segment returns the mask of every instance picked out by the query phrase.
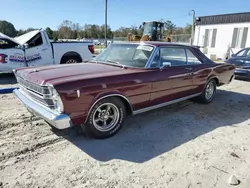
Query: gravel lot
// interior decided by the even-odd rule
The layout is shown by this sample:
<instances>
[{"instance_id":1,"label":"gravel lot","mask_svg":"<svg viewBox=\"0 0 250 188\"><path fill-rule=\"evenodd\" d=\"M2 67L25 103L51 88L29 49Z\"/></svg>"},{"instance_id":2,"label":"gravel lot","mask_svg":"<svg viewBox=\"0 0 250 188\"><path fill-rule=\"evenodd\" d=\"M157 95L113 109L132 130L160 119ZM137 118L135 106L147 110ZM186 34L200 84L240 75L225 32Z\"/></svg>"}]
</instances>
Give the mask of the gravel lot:
<instances>
[{"instance_id":1,"label":"gravel lot","mask_svg":"<svg viewBox=\"0 0 250 188\"><path fill-rule=\"evenodd\" d=\"M13 94L0 95L0 187L91 187L103 188L108 187L130 188L135 187L145 187L198 188L202 187L206 188L215 187L221 188L230 187L228 180L231 175L235 175L240 181L239 188L250 188L250 182L250 90L250 82L234 80L231 84L220 88L214 102L208 105L203 105L188 101L182 102L162 109L149 112L127 119L121 132L110 139L102 140L89 139L80 134L76 128L60 131L52 131L51 127L42 120L32 116L16 98ZM13 78L5 79L5 84L1 76L1 87L16 86Z\"/></svg>"}]
</instances>

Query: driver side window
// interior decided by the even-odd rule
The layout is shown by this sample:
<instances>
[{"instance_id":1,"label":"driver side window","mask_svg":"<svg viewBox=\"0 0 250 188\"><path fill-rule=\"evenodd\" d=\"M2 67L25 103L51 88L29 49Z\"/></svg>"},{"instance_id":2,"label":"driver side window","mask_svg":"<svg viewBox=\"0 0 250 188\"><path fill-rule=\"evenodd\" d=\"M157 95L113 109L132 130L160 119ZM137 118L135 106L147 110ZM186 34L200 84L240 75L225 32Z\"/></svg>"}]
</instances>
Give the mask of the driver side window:
<instances>
[{"instance_id":1,"label":"driver side window","mask_svg":"<svg viewBox=\"0 0 250 188\"><path fill-rule=\"evenodd\" d=\"M35 47L40 45L44 43L43 42L42 38L41 33L39 33L36 35L27 42L29 46L29 48Z\"/></svg>"},{"instance_id":2,"label":"driver side window","mask_svg":"<svg viewBox=\"0 0 250 188\"><path fill-rule=\"evenodd\" d=\"M158 67L162 67L163 65L167 65L171 67L174 66L182 66L187 65L186 53L184 48L176 47L162 47L161 49L160 47L151 65L152 68Z\"/></svg>"}]
</instances>

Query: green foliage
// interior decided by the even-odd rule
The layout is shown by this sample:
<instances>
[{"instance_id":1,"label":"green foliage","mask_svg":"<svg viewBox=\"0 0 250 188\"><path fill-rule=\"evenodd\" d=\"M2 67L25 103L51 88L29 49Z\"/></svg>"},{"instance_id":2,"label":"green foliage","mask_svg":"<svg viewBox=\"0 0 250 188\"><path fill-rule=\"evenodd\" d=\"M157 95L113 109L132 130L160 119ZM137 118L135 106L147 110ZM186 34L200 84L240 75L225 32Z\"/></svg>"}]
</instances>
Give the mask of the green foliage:
<instances>
[{"instance_id":1,"label":"green foliage","mask_svg":"<svg viewBox=\"0 0 250 188\"><path fill-rule=\"evenodd\" d=\"M51 28L47 27L46 30L47 36L48 34L49 39L52 39L53 37L53 30L52 32Z\"/></svg>"},{"instance_id":2,"label":"green foliage","mask_svg":"<svg viewBox=\"0 0 250 188\"><path fill-rule=\"evenodd\" d=\"M0 19L0 32L11 37L14 37L16 34L16 30L13 24L7 21L3 20L1 21Z\"/></svg>"},{"instance_id":3,"label":"green foliage","mask_svg":"<svg viewBox=\"0 0 250 188\"><path fill-rule=\"evenodd\" d=\"M57 41L58 39L58 35L59 37L58 31L53 31L52 37L54 41Z\"/></svg>"}]
</instances>

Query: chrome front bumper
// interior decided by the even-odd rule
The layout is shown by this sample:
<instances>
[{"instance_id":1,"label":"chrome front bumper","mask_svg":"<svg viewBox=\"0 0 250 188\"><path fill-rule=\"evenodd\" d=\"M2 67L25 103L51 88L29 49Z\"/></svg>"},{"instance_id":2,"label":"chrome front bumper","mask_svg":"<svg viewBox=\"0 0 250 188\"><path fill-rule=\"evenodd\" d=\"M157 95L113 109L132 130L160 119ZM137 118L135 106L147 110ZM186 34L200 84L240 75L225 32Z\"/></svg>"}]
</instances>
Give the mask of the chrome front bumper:
<instances>
[{"instance_id":1,"label":"chrome front bumper","mask_svg":"<svg viewBox=\"0 0 250 188\"><path fill-rule=\"evenodd\" d=\"M15 89L13 92L26 107L30 112L42 118L50 124L58 129L63 129L68 128L72 126L72 124L71 120L69 116L65 114L56 113L50 110L45 107L41 106L40 104L36 102L31 99L18 89Z\"/></svg>"}]
</instances>

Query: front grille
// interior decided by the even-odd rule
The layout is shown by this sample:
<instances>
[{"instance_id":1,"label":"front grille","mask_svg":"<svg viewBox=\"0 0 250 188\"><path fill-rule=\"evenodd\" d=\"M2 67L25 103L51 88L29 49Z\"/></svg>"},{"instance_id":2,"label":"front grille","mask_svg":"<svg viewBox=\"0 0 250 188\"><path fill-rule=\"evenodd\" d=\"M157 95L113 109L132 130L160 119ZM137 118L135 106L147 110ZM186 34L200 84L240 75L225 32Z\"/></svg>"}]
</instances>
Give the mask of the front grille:
<instances>
[{"instance_id":1,"label":"front grille","mask_svg":"<svg viewBox=\"0 0 250 188\"><path fill-rule=\"evenodd\" d=\"M41 94L44 95L42 94L49 95L50 93L50 92L47 86L41 86L25 80L19 77L17 77L17 80L19 84L26 88L28 88L28 89L33 91L39 94Z\"/></svg>"},{"instance_id":2,"label":"front grille","mask_svg":"<svg viewBox=\"0 0 250 188\"><path fill-rule=\"evenodd\" d=\"M48 87L49 86L41 86L25 80L17 76L17 80L21 90L23 93L35 101L39 103L52 109L56 106L55 105L53 98L52 100L52 95Z\"/></svg>"}]
</instances>

